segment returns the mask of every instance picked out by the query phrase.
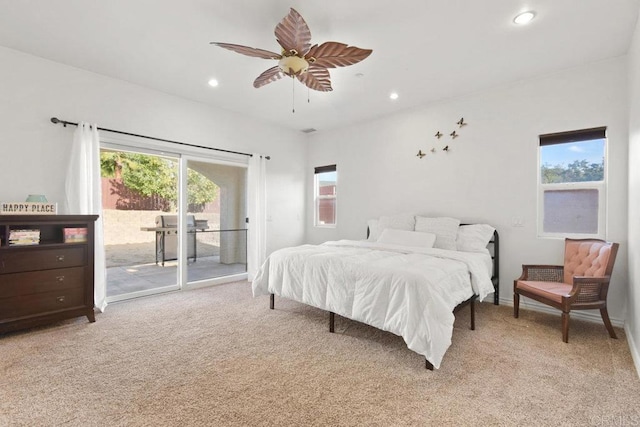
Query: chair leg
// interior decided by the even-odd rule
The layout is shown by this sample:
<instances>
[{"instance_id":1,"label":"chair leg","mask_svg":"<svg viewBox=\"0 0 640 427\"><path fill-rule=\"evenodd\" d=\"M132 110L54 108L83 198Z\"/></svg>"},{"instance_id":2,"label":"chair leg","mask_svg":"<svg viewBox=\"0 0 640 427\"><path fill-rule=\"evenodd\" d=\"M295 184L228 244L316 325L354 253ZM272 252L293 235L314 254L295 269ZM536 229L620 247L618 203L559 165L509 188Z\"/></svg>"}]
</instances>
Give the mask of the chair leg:
<instances>
[{"instance_id":1,"label":"chair leg","mask_svg":"<svg viewBox=\"0 0 640 427\"><path fill-rule=\"evenodd\" d=\"M270 294L270 309L273 310L274 308L274 294Z\"/></svg>"},{"instance_id":2,"label":"chair leg","mask_svg":"<svg viewBox=\"0 0 640 427\"><path fill-rule=\"evenodd\" d=\"M601 315L606 328L611 338L617 339L617 337L614 330L609 318L607 309L608 308L604 307L600 309L600 311Z\"/></svg>"},{"instance_id":3,"label":"chair leg","mask_svg":"<svg viewBox=\"0 0 640 427\"><path fill-rule=\"evenodd\" d=\"M569 326L569 322L570 318L569 312L563 312L562 315L562 332L563 342L568 343Z\"/></svg>"},{"instance_id":4,"label":"chair leg","mask_svg":"<svg viewBox=\"0 0 640 427\"><path fill-rule=\"evenodd\" d=\"M519 309L520 295L514 292L514 317L517 318L519 317Z\"/></svg>"}]
</instances>

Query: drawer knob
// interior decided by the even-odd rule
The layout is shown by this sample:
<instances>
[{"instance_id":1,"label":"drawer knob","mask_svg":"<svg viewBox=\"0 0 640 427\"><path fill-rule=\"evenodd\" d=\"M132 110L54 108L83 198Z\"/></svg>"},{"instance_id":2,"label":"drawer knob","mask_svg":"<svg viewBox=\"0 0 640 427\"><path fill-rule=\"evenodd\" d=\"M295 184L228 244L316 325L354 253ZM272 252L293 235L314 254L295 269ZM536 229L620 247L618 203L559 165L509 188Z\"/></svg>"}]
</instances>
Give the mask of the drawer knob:
<instances>
[{"instance_id":1,"label":"drawer knob","mask_svg":"<svg viewBox=\"0 0 640 427\"><path fill-rule=\"evenodd\" d=\"M56 296L56 301L60 303L63 303L65 300L65 296L58 296L57 298Z\"/></svg>"},{"instance_id":2,"label":"drawer knob","mask_svg":"<svg viewBox=\"0 0 640 427\"><path fill-rule=\"evenodd\" d=\"M64 282L65 276L58 276L57 275L56 280L59 282Z\"/></svg>"},{"instance_id":3,"label":"drawer knob","mask_svg":"<svg viewBox=\"0 0 640 427\"><path fill-rule=\"evenodd\" d=\"M65 255L57 255L56 258L57 261L60 262L64 262L65 257L63 256Z\"/></svg>"}]
</instances>

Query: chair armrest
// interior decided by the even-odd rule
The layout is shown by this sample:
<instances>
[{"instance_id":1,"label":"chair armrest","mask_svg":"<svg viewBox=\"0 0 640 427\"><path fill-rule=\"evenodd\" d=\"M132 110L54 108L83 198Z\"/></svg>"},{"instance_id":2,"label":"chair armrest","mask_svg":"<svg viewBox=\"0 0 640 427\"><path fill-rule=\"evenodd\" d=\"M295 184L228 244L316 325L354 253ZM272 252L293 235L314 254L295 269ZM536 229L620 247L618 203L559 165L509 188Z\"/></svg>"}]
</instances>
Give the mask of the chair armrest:
<instances>
[{"instance_id":1,"label":"chair armrest","mask_svg":"<svg viewBox=\"0 0 640 427\"><path fill-rule=\"evenodd\" d=\"M575 284L590 283L609 283L610 281L610 276L598 277L577 276L573 276L573 283Z\"/></svg>"},{"instance_id":2,"label":"chair armrest","mask_svg":"<svg viewBox=\"0 0 640 427\"><path fill-rule=\"evenodd\" d=\"M594 302L600 300L604 295L605 299L610 280L610 276L597 277L577 276L573 276L573 286L567 297L571 303L576 302Z\"/></svg>"},{"instance_id":3,"label":"chair armrest","mask_svg":"<svg viewBox=\"0 0 640 427\"><path fill-rule=\"evenodd\" d=\"M561 282L563 281L564 267L560 265L522 265L522 273L521 277L515 280L531 280L538 281Z\"/></svg>"}]
</instances>

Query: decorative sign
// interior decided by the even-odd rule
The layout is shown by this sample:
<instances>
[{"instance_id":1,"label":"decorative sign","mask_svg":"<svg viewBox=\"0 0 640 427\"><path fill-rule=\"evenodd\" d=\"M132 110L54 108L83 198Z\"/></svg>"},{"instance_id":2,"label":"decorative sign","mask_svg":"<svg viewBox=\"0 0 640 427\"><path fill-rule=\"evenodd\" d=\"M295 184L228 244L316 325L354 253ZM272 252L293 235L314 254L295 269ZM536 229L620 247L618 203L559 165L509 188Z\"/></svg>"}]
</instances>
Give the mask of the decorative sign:
<instances>
[{"instance_id":1,"label":"decorative sign","mask_svg":"<svg viewBox=\"0 0 640 427\"><path fill-rule=\"evenodd\" d=\"M23 215L52 215L57 213L57 203L26 202L0 202L0 215L7 215L18 214Z\"/></svg>"}]
</instances>

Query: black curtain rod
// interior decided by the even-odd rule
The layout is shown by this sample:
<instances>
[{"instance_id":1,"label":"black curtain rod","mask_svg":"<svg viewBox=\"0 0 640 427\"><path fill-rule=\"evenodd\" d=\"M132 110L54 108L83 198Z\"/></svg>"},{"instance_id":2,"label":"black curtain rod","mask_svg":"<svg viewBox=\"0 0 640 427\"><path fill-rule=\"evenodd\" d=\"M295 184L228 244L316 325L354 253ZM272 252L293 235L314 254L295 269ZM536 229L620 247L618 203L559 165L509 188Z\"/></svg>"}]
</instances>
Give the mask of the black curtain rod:
<instances>
[{"instance_id":1,"label":"black curtain rod","mask_svg":"<svg viewBox=\"0 0 640 427\"><path fill-rule=\"evenodd\" d=\"M181 145L192 147L229 153L253 157L253 155L248 153L234 151L192 144L176 141L153 137L137 134L121 131L109 129L98 127L98 130L110 132L125 135L137 137ZM51 122L55 124L61 124L65 127L68 125L78 126L78 123L71 122L52 117ZM263 156L268 160L270 160L270 156Z\"/></svg>"}]
</instances>

